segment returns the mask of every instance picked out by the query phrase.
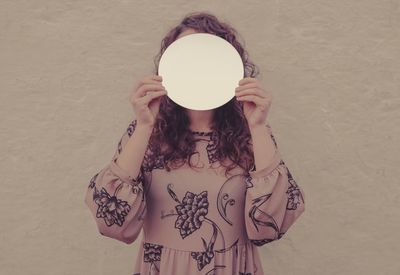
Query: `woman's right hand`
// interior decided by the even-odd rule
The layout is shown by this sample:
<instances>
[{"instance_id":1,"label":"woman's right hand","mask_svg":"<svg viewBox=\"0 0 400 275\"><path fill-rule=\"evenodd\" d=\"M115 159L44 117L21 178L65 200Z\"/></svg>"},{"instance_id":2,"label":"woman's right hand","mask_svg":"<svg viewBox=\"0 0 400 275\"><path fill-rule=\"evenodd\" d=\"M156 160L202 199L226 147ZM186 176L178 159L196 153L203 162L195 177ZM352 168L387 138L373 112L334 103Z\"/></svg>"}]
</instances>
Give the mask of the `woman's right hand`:
<instances>
[{"instance_id":1,"label":"woman's right hand","mask_svg":"<svg viewBox=\"0 0 400 275\"><path fill-rule=\"evenodd\" d=\"M158 75L149 75L138 81L134 90L130 98L134 113L138 124L143 125L154 126L155 119L159 111L160 103L161 96L166 95L167 92L162 84L162 77Z\"/></svg>"}]
</instances>

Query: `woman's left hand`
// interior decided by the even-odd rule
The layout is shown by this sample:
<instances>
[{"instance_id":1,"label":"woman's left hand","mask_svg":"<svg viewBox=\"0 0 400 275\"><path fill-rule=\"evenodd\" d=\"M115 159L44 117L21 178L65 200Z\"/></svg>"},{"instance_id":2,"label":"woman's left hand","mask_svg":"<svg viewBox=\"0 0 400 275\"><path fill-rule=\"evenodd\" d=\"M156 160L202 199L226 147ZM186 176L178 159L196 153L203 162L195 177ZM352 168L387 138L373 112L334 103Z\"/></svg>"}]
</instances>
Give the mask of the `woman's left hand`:
<instances>
[{"instance_id":1,"label":"woman's left hand","mask_svg":"<svg viewBox=\"0 0 400 275\"><path fill-rule=\"evenodd\" d=\"M271 93L262 88L258 80L254 78L250 77L246 77L239 81L239 85L235 90L235 96L238 101L243 101L243 108L244 114L247 120L249 127L252 127L265 124L267 117L272 101L272 97Z\"/></svg>"}]
</instances>

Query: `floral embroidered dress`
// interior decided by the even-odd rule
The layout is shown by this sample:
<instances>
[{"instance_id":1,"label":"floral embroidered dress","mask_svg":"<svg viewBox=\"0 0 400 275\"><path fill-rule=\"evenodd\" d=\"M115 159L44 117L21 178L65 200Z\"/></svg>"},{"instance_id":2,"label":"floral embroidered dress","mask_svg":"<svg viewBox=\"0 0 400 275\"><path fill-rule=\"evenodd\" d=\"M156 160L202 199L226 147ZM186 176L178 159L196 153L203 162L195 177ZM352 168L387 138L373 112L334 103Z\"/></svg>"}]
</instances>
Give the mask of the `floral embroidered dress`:
<instances>
[{"instance_id":1,"label":"floral embroidered dress","mask_svg":"<svg viewBox=\"0 0 400 275\"><path fill-rule=\"evenodd\" d=\"M268 167L255 171L255 166L246 173L239 167L231 170L229 176L225 176L223 166L219 166L215 156L216 140L214 132L192 132L196 139L196 148L199 153L192 155L193 163L204 168L191 168L186 164L180 168L165 171L161 155L150 165L148 160L151 152L147 149L138 177L133 178L115 162L135 128L137 122L135 118L130 124L120 140L112 161L92 177L85 195L85 202L93 216L100 234L130 244L135 241L143 228L143 237L139 242L138 256L130 274L139 275L155 274L170 275L186 275L193 274L210 275L214 274L231 275L259 275L264 274L257 247L281 238L289 228L305 210L304 193L292 176L277 150L272 161ZM268 130L277 149L277 143L272 134L271 127L267 124Z\"/></svg>"}]
</instances>

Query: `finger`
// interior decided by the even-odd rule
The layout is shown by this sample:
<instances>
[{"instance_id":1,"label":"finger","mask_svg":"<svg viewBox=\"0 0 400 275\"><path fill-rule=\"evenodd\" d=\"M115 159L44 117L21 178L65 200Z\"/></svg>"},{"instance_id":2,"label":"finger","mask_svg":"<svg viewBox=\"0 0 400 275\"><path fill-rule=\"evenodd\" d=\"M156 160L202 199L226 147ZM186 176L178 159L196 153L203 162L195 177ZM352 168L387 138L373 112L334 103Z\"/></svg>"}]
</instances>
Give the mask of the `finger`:
<instances>
[{"instance_id":1,"label":"finger","mask_svg":"<svg viewBox=\"0 0 400 275\"><path fill-rule=\"evenodd\" d=\"M260 88L259 84L256 82L251 82L244 84L236 87L235 90L235 92L243 90L249 88Z\"/></svg>"},{"instance_id":2,"label":"finger","mask_svg":"<svg viewBox=\"0 0 400 275\"><path fill-rule=\"evenodd\" d=\"M153 75L152 77L154 80L161 81L163 80L161 75Z\"/></svg>"},{"instance_id":3,"label":"finger","mask_svg":"<svg viewBox=\"0 0 400 275\"><path fill-rule=\"evenodd\" d=\"M134 88L134 91L138 90L140 87L141 86L145 84L149 84L154 83L154 84L162 82L162 77L157 75L149 75L144 77L143 77L139 80Z\"/></svg>"},{"instance_id":4,"label":"finger","mask_svg":"<svg viewBox=\"0 0 400 275\"><path fill-rule=\"evenodd\" d=\"M156 91L165 90L165 87L161 84L143 84L136 92L136 96L139 97L145 96L147 94Z\"/></svg>"},{"instance_id":5,"label":"finger","mask_svg":"<svg viewBox=\"0 0 400 275\"><path fill-rule=\"evenodd\" d=\"M162 76L153 74L154 75L149 75L144 77L143 80L146 81L160 81L158 82L162 81Z\"/></svg>"},{"instance_id":6,"label":"finger","mask_svg":"<svg viewBox=\"0 0 400 275\"><path fill-rule=\"evenodd\" d=\"M156 98L160 97L167 94L168 93L164 90L162 91L160 91L149 93L143 97L143 99L144 103L148 105L150 101L151 101Z\"/></svg>"},{"instance_id":7,"label":"finger","mask_svg":"<svg viewBox=\"0 0 400 275\"><path fill-rule=\"evenodd\" d=\"M148 93L153 91L164 90L165 90L165 87L163 85L158 82L153 84L149 83L145 83L140 86L137 90L133 90L130 97L131 101L137 99L138 99L144 96Z\"/></svg>"},{"instance_id":8,"label":"finger","mask_svg":"<svg viewBox=\"0 0 400 275\"><path fill-rule=\"evenodd\" d=\"M260 97L253 95L244 95L246 96L242 96L235 98L239 101L249 101L255 103L257 105L262 105L263 103L262 99Z\"/></svg>"},{"instance_id":9,"label":"finger","mask_svg":"<svg viewBox=\"0 0 400 275\"><path fill-rule=\"evenodd\" d=\"M235 93L235 96L252 95L256 95L262 98L266 98L267 96L268 95L264 91L259 88L247 88L249 89L242 90L238 92Z\"/></svg>"},{"instance_id":10,"label":"finger","mask_svg":"<svg viewBox=\"0 0 400 275\"><path fill-rule=\"evenodd\" d=\"M242 85L256 81L258 80L255 78L250 77L246 77L242 79L238 82L238 85Z\"/></svg>"}]
</instances>

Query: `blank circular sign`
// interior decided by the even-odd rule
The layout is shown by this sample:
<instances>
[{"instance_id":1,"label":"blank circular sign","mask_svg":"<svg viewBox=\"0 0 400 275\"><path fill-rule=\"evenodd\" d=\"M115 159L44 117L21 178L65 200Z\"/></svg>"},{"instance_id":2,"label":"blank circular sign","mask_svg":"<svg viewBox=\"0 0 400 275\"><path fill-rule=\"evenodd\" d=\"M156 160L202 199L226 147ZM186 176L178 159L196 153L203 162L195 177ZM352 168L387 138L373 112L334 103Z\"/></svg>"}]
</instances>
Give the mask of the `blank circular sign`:
<instances>
[{"instance_id":1,"label":"blank circular sign","mask_svg":"<svg viewBox=\"0 0 400 275\"><path fill-rule=\"evenodd\" d=\"M194 33L182 37L176 40L166 48L160 60L157 74L163 77L162 83L168 92L168 97L180 106L194 110L207 110L216 108L226 103L235 96L235 89L238 85L238 83L244 76L244 67L241 57L235 48L226 40L218 36L206 33Z\"/></svg>"}]
</instances>

